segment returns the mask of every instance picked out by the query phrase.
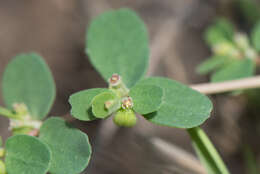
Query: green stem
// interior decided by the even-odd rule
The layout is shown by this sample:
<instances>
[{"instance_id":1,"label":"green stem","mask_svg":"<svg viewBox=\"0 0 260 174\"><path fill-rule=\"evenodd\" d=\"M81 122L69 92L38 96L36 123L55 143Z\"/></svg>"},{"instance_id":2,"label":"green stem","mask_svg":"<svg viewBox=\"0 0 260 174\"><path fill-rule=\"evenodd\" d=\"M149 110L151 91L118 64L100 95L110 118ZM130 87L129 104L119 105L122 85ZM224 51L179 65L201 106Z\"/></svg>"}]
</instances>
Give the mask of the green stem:
<instances>
[{"instance_id":1,"label":"green stem","mask_svg":"<svg viewBox=\"0 0 260 174\"><path fill-rule=\"evenodd\" d=\"M0 106L0 115L13 119L20 119L18 116L11 111L7 109Z\"/></svg>"},{"instance_id":2,"label":"green stem","mask_svg":"<svg viewBox=\"0 0 260 174\"><path fill-rule=\"evenodd\" d=\"M187 129L187 130L192 140L192 143L195 150L201 162L205 167L207 170L209 174L229 174L229 172L227 168L224 163L219 154L210 140L206 134L201 128L197 127L189 129Z\"/></svg>"}]
</instances>

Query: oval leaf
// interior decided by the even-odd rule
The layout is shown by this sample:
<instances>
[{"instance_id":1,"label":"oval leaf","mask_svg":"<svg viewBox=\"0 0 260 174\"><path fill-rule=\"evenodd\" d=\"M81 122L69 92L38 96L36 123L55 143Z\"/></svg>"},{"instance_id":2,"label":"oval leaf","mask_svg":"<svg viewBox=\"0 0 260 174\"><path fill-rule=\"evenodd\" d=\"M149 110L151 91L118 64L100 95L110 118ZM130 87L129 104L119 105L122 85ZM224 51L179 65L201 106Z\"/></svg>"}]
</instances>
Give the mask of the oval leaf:
<instances>
[{"instance_id":1,"label":"oval leaf","mask_svg":"<svg viewBox=\"0 0 260 174\"><path fill-rule=\"evenodd\" d=\"M133 87L130 91L129 96L132 97L134 105L133 107L134 111L135 111L140 114L146 114L157 111L160 107L161 103L162 103L163 91L160 87L152 85L141 85L137 84L137 85Z\"/></svg>"},{"instance_id":2,"label":"oval leaf","mask_svg":"<svg viewBox=\"0 0 260 174\"><path fill-rule=\"evenodd\" d=\"M110 91L108 91L99 94L93 98L92 103L92 113L93 113L95 117L100 118L105 118L111 114L111 113L120 108L120 101L117 97L116 94ZM106 108L106 103L108 102L112 103L110 104L110 108Z\"/></svg>"},{"instance_id":3,"label":"oval leaf","mask_svg":"<svg viewBox=\"0 0 260 174\"><path fill-rule=\"evenodd\" d=\"M148 114L144 116L147 120L153 123L165 126L175 127L182 128L190 128L195 127L203 123L207 119L209 118L212 109L212 105L211 101L207 97L200 93L184 85L172 80L166 78L156 77L151 77L153 78L148 78L141 81L140 84L153 85L159 86L163 89L164 93L163 100L161 106L158 111Z\"/></svg>"},{"instance_id":4,"label":"oval leaf","mask_svg":"<svg viewBox=\"0 0 260 174\"><path fill-rule=\"evenodd\" d=\"M39 55L33 53L31 54L23 54L19 55L12 60L7 66L4 73L2 82L3 98L5 103L9 109L12 109L12 105L15 103L22 103L26 104L32 117L36 119L43 119L48 113L54 101L55 97L55 85L50 70L47 65L44 61Z\"/></svg>"},{"instance_id":5,"label":"oval leaf","mask_svg":"<svg viewBox=\"0 0 260 174\"><path fill-rule=\"evenodd\" d=\"M213 74L211 78L211 82L219 82L231 80L234 80L248 77L253 76L253 75L255 71L255 64L252 59L249 59L245 58L247 59L233 61L233 62L226 65Z\"/></svg>"},{"instance_id":6,"label":"oval leaf","mask_svg":"<svg viewBox=\"0 0 260 174\"><path fill-rule=\"evenodd\" d=\"M9 174L46 174L49 168L51 159L51 154L49 148L39 140L35 137L30 136L26 135L17 135L12 137L11 137L7 140L6 145L6 156L5 160L7 172Z\"/></svg>"},{"instance_id":7,"label":"oval leaf","mask_svg":"<svg viewBox=\"0 0 260 174\"><path fill-rule=\"evenodd\" d=\"M70 104L72 108L71 111L71 115L76 118L80 120L87 121L91 121L97 119L93 114L92 111L91 107L92 103L91 103L93 98L97 95L103 92L108 91L109 91L108 89L100 88L96 88L94 89L90 89L81 91L74 94L70 96L69 101Z\"/></svg>"},{"instance_id":8,"label":"oval leaf","mask_svg":"<svg viewBox=\"0 0 260 174\"><path fill-rule=\"evenodd\" d=\"M205 38L208 44L212 46L216 45L222 42L232 41L233 39L234 31L234 27L229 21L224 18L220 18L216 20L215 24L211 25L207 30L205 34Z\"/></svg>"},{"instance_id":9,"label":"oval leaf","mask_svg":"<svg viewBox=\"0 0 260 174\"><path fill-rule=\"evenodd\" d=\"M224 56L214 56L206 60L197 67L196 71L200 74L206 74L216 69L217 69L223 65L228 61L228 58Z\"/></svg>"},{"instance_id":10,"label":"oval leaf","mask_svg":"<svg viewBox=\"0 0 260 174\"><path fill-rule=\"evenodd\" d=\"M48 145L51 151L52 155L51 165L49 171L54 174L63 174L80 173L87 167L91 154L91 147L88 138L86 134L77 129L72 127L63 120L57 117L55 118L51 118L44 122L40 130L40 134L39 138Z\"/></svg>"},{"instance_id":11,"label":"oval leaf","mask_svg":"<svg viewBox=\"0 0 260 174\"><path fill-rule=\"evenodd\" d=\"M145 25L142 21L133 11L126 9L122 9L120 10L112 11L104 13L91 22L87 35L87 47L86 52L88 53L91 62L104 79L107 80L115 73L119 74L128 87L132 87L135 83L145 75L147 69L148 63L149 52L148 43L148 36Z\"/></svg>"},{"instance_id":12,"label":"oval leaf","mask_svg":"<svg viewBox=\"0 0 260 174\"><path fill-rule=\"evenodd\" d=\"M257 23L253 29L251 34L251 38L254 48L258 51L260 51L260 22L258 23Z\"/></svg>"}]
</instances>

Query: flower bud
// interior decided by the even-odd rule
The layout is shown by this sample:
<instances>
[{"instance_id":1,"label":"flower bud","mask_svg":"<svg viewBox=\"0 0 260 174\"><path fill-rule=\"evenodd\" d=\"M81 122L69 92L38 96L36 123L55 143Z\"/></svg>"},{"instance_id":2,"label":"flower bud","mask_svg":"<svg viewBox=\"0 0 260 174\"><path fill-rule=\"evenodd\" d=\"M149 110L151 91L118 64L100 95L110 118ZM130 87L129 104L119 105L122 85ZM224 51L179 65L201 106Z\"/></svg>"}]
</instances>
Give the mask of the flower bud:
<instances>
[{"instance_id":1,"label":"flower bud","mask_svg":"<svg viewBox=\"0 0 260 174\"><path fill-rule=\"evenodd\" d=\"M109 78L108 83L109 81L109 89L116 93L120 98L127 95L129 91L129 90L123 82L120 75L116 74L114 74L110 77L112 78Z\"/></svg>"},{"instance_id":2,"label":"flower bud","mask_svg":"<svg viewBox=\"0 0 260 174\"><path fill-rule=\"evenodd\" d=\"M131 109L133 106L133 101L131 97L126 97L122 99L122 108L125 109Z\"/></svg>"},{"instance_id":3,"label":"flower bud","mask_svg":"<svg viewBox=\"0 0 260 174\"><path fill-rule=\"evenodd\" d=\"M136 125L137 119L135 114L133 110L131 109L122 109L118 110L113 120L116 125L124 127L131 127L135 125Z\"/></svg>"},{"instance_id":4,"label":"flower bud","mask_svg":"<svg viewBox=\"0 0 260 174\"><path fill-rule=\"evenodd\" d=\"M121 78L118 74L114 74L110 77L112 78L109 78L108 82L109 80L109 84L111 87L115 87L120 85L121 83Z\"/></svg>"}]
</instances>

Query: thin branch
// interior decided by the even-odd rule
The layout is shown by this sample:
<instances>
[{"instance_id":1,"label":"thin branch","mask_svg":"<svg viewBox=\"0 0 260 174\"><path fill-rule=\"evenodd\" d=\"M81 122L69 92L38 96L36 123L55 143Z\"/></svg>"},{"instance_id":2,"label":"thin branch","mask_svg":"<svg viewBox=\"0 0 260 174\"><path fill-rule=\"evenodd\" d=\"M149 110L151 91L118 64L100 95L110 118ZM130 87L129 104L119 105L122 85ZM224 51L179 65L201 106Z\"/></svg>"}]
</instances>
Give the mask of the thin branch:
<instances>
[{"instance_id":1,"label":"thin branch","mask_svg":"<svg viewBox=\"0 0 260 174\"><path fill-rule=\"evenodd\" d=\"M16 115L13 113L11 113L13 112L5 108L0 106L0 116L4 116L11 119L18 119L20 118L16 116L18 115Z\"/></svg>"},{"instance_id":2,"label":"thin branch","mask_svg":"<svg viewBox=\"0 0 260 174\"><path fill-rule=\"evenodd\" d=\"M174 161L179 165L184 167L192 171L197 174L205 174L207 173L203 166L201 164L196 157L191 154L185 150L173 144L167 142L159 138L152 138L150 141L153 145L161 151L161 153L162 153Z\"/></svg>"},{"instance_id":3,"label":"thin branch","mask_svg":"<svg viewBox=\"0 0 260 174\"><path fill-rule=\"evenodd\" d=\"M260 88L260 74L259 76L249 77L251 78L246 78L239 80L235 80L223 82L217 83L210 83L190 85L190 87L204 94L214 94L226 92L237 90L248 89Z\"/></svg>"}]
</instances>

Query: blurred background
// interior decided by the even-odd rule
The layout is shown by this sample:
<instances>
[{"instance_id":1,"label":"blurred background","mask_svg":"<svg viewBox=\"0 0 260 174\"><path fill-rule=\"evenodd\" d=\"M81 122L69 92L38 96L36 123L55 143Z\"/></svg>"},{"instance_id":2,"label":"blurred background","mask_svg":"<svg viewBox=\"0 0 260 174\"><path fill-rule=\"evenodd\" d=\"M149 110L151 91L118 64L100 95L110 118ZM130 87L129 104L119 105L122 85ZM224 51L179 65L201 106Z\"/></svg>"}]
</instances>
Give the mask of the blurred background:
<instances>
[{"instance_id":1,"label":"blurred background","mask_svg":"<svg viewBox=\"0 0 260 174\"><path fill-rule=\"evenodd\" d=\"M246 18L235 0L109 0L79 0L75 1L61 0L7 0L0 0L0 78L5 66L14 56L20 53L37 52L42 55L52 70L57 86L57 96L55 104L50 115L62 116L68 119L76 126L88 134L93 147L93 155L86 173L93 174L199 174L206 173L197 160L188 135L185 130L180 129L160 127L149 123L140 117L137 126L131 129L116 128L110 119L102 121L94 121L89 123L77 121L70 118L68 114L70 109L68 98L71 94L80 90L96 87L105 87L106 84L90 64L84 52L86 29L92 18L105 11L122 7L130 8L137 12L146 24L150 35L151 58L149 75L165 76L176 80L188 85L209 82L209 77L198 75L195 71L197 65L211 54L203 38L203 33L217 16L223 16L228 18L236 25L238 30L248 32L252 26L251 21ZM247 174L247 164L250 160L250 153L254 155L258 165L260 166L260 110L259 91L253 91L251 95L232 96L228 94L210 95L214 105L214 110L211 118L202 126L226 162L232 174ZM0 116L0 135L6 138L9 134L8 129L8 120ZM3 104L1 98L0 93L0 104Z\"/></svg>"}]
</instances>

